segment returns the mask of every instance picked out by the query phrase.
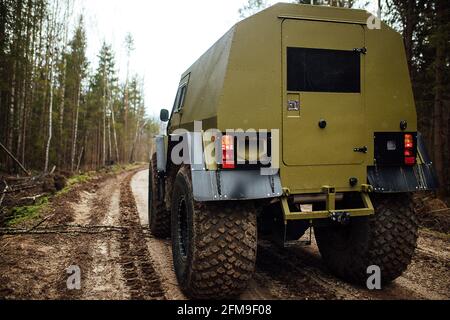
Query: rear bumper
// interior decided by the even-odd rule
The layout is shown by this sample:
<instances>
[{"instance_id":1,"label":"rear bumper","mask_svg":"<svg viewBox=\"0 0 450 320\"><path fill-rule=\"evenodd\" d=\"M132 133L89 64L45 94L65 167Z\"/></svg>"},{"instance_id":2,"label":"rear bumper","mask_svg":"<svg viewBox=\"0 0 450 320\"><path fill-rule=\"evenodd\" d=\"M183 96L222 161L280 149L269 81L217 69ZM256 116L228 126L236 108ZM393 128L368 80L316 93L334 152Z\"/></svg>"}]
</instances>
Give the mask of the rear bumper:
<instances>
[{"instance_id":1,"label":"rear bumper","mask_svg":"<svg viewBox=\"0 0 450 320\"><path fill-rule=\"evenodd\" d=\"M360 208L342 209L336 210L336 189L324 186L323 191L326 197L326 210L305 212L301 211L291 211L291 207L289 205L288 197L284 196L281 199L281 203L285 221L300 220L329 219L339 219L339 217L347 217L345 218L356 217L369 216L375 213L368 191L372 190L370 186L366 186L367 190L360 193L362 202L364 206Z\"/></svg>"}]
</instances>

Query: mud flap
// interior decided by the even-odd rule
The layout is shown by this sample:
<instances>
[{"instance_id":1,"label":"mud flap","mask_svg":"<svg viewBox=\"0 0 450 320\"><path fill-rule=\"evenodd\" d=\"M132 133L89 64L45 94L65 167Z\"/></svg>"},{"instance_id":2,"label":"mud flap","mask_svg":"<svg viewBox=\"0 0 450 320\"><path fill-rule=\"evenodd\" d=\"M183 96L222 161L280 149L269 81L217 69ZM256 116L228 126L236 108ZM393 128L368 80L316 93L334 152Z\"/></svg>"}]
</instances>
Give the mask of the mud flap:
<instances>
[{"instance_id":1,"label":"mud flap","mask_svg":"<svg viewBox=\"0 0 450 320\"><path fill-rule=\"evenodd\" d=\"M276 198L282 195L281 181L279 175L267 176L261 175L260 170L236 171L200 171L192 170L193 193L196 201L216 201L239 200L251 200L271 198Z\"/></svg>"},{"instance_id":2,"label":"mud flap","mask_svg":"<svg viewBox=\"0 0 450 320\"><path fill-rule=\"evenodd\" d=\"M157 170L159 173L163 173L166 171L167 161L167 153L166 148L167 140L167 136L157 136L155 137L155 141L157 160Z\"/></svg>"}]
</instances>

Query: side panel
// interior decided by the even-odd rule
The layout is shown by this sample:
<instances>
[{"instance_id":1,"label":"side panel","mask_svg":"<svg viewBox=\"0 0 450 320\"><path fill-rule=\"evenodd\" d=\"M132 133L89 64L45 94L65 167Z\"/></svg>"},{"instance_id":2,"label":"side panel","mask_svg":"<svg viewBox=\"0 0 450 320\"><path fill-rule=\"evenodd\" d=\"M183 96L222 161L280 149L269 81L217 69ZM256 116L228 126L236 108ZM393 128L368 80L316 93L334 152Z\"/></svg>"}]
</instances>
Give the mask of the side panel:
<instances>
[{"instance_id":1,"label":"side panel","mask_svg":"<svg viewBox=\"0 0 450 320\"><path fill-rule=\"evenodd\" d=\"M209 127L213 128L217 126L217 121L216 119L219 105L222 94L225 77L229 62L229 56L235 32L235 27L234 27L220 39L191 66L187 72L182 76L183 80L189 73L189 83L186 95L183 109L179 113L174 115L175 120L169 129L169 134L179 127L192 131L193 129L193 121L204 121L204 128Z\"/></svg>"},{"instance_id":2,"label":"side panel","mask_svg":"<svg viewBox=\"0 0 450 320\"><path fill-rule=\"evenodd\" d=\"M366 30L366 44L368 51L366 58L366 115L371 132L400 132L400 123L402 120L407 121L408 125L407 131L413 132L417 132L417 117L411 83L408 69L403 41L401 35L394 31L384 24L381 30Z\"/></svg>"}]
</instances>

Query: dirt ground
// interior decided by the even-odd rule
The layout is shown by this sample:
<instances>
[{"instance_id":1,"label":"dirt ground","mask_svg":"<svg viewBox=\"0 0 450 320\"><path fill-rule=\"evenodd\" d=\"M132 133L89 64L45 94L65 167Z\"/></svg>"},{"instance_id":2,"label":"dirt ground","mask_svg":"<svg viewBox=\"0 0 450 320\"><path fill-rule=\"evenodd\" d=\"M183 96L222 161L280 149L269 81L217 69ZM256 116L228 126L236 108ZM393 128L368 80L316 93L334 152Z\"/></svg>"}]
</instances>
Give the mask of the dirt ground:
<instances>
[{"instance_id":1,"label":"dirt ground","mask_svg":"<svg viewBox=\"0 0 450 320\"><path fill-rule=\"evenodd\" d=\"M185 299L177 284L172 265L170 241L154 239L148 232L147 203L148 170L135 170L84 184L52 203L52 208L47 220L28 234L0 235L0 299ZM345 283L331 275L322 262L316 244L308 247L300 245L282 249L265 242L259 244L256 274L248 289L240 298L248 300L283 299L450 299L450 238L446 235L424 229L420 231L419 243L413 262L406 273L394 283L380 291L372 291ZM68 276L66 269L70 266L79 266L81 273L81 290L68 290L66 283Z\"/></svg>"}]
</instances>

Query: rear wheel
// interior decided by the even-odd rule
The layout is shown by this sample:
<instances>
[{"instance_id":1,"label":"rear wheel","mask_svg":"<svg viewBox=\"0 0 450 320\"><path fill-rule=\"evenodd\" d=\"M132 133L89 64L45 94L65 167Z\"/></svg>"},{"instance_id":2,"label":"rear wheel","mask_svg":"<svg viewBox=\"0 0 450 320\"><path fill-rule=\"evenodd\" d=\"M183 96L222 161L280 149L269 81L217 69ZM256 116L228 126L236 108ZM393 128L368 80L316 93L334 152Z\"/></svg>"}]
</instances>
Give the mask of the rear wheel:
<instances>
[{"instance_id":1,"label":"rear wheel","mask_svg":"<svg viewBox=\"0 0 450 320\"><path fill-rule=\"evenodd\" d=\"M321 227L315 227L315 234L322 257L333 273L350 282L365 285L368 277L367 268L373 265L380 267L382 284L386 284L398 278L407 268L411 261L417 244L418 232L418 223L412 205L411 196L403 195L376 195L373 199L375 210L375 215L370 217L352 218L350 224L346 226L336 225Z\"/></svg>"},{"instance_id":2,"label":"rear wheel","mask_svg":"<svg viewBox=\"0 0 450 320\"><path fill-rule=\"evenodd\" d=\"M170 212L165 208L164 201L159 199L158 193L162 193L161 187L158 183L157 162L156 154L154 154L151 160L149 174L149 211L149 224L151 233L156 237L161 238L168 238L170 235L170 222L171 224Z\"/></svg>"},{"instance_id":3,"label":"rear wheel","mask_svg":"<svg viewBox=\"0 0 450 320\"><path fill-rule=\"evenodd\" d=\"M253 274L255 267L257 244L256 215L253 206L243 203L196 203L193 197L190 171L188 167L182 167L177 176L174 187L172 201L172 241L174 265L179 284L187 296L196 299L223 299L237 297L246 287Z\"/></svg>"}]
</instances>

